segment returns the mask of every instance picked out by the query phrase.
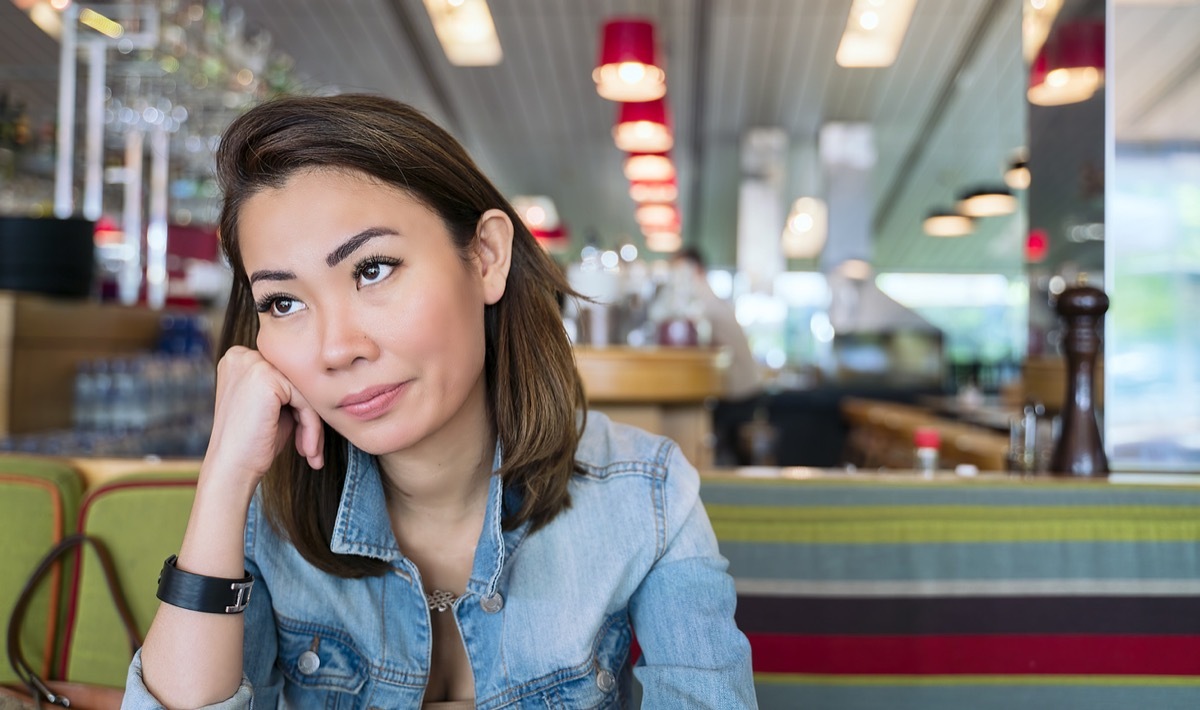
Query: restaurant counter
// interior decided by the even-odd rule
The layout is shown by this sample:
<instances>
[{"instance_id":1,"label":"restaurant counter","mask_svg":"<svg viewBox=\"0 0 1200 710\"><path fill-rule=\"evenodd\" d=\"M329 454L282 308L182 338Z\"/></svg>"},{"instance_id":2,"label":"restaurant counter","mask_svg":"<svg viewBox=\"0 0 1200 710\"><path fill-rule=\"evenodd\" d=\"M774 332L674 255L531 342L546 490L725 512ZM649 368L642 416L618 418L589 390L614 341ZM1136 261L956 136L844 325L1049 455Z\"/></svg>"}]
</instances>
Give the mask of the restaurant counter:
<instances>
[{"instance_id":1,"label":"restaurant counter","mask_svg":"<svg viewBox=\"0 0 1200 710\"><path fill-rule=\"evenodd\" d=\"M598 348L577 346L575 350L576 363L584 383L589 410L603 412L614 421L633 425L675 440L689 460L700 466L710 465L713 457L711 439L711 414L706 402L722 393L724 372L730 359L726 350L716 348L668 347L647 347L639 348L616 346Z\"/></svg>"}]
</instances>

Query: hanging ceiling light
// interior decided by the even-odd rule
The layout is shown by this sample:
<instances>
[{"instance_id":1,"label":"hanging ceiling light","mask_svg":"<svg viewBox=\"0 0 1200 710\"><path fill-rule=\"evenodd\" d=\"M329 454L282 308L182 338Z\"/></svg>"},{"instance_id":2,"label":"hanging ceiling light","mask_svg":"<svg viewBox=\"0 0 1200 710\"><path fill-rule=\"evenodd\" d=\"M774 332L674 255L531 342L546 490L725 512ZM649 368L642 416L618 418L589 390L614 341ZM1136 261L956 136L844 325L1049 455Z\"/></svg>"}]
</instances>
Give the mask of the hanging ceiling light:
<instances>
[{"instance_id":1,"label":"hanging ceiling light","mask_svg":"<svg viewBox=\"0 0 1200 710\"><path fill-rule=\"evenodd\" d=\"M811 197L801 197L794 202L787 218L781 240L782 249L786 258L799 259L814 259L821 251L827 239L827 207L825 201Z\"/></svg>"},{"instance_id":2,"label":"hanging ceiling light","mask_svg":"<svg viewBox=\"0 0 1200 710\"><path fill-rule=\"evenodd\" d=\"M640 180L631 182L629 193L631 198L638 203L664 203L676 201L678 194L678 188L675 179L657 181L644 181Z\"/></svg>"},{"instance_id":3,"label":"hanging ceiling light","mask_svg":"<svg viewBox=\"0 0 1200 710\"><path fill-rule=\"evenodd\" d=\"M1007 186L1014 190L1023 190L1028 188L1031 183L1031 174L1026 160L1016 159L1010 162L1004 174L1004 181Z\"/></svg>"},{"instance_id":4,"label":"hanging ceiling light","mask_svg":"<svg viewBox=\"0 0 1200 710\"><path fill-rule=\"evenodd\" d=\"M666 92L665 71L658 55L654 38L654 25L646 20L630 18L621 18L608 21L603 25L598 62L592 74L599 95L605 99L624 102L642 102L662 98Z\"/></svg>"},{"instance_id":5,"label":"hanging ceiling light","mask_svg":"<svg viewBox=\"0 0 1200 710\"><path fill-rule=\"evenodd\" d=\"M931 211L922 224L926 234L936 237L957 237L969 235L973 232L974 224L971 218L950 210L942 209Z\"/></svg>"},{"instance_id":6,"label":"hanging ceiling light","mask_svg":"<svg viewBox=\"0 0 1200 710\"><path fill-rule=\"evenodd\" d=\"M566 251L570 244L570 233L565 223L561 222L552 229L545 229L531 228L530 231L537 241L546 251L554 253L560 253Z\"/></svg>"},{"instance_id":7,"label":"hanging ceiling light","mask_svg":"<svg viewBox=\"0 0 1200 710\"><path fill-rule=\"evenodd\" d=\"M613 130L614 139L618 148L627 152L665 152L673 146L673 136L669 126L666 102L662 98L649 101L633 103L620 103L616 125Z\"/></svg>"},{"instance_id":8,"label":"hanging ceiling light","mask_svg":"<svg viewBox=\"0 0 1200 710\"><path fill-rule=\"evenodd\" d=\"M1105 27L1103 21L1088 21L1066 23L1053 33L1038 54L1031 67L1027 97L1031 103L1043 106L1056 106L1084 101L1092 97L1104 82L1105 60Z\"/></svg>"},{"instance_id":9,"label":"hanging ceiling light","mask_svg":"<svg viewBox=\"0 0 1200 710\"><path fill-rule=\"evenodd\" d=\"M647 203L638 206L635 211L635 218L639 225L646 229L659 228L678 229L680 219L678 211L674 204L660 203Z\"/></svg>"},{"instance_id":10,"label":"hanging ceiling light","mask_svg":"<svg viewBox=\"0 0 1200 710\"><path fill-rule=\"evenodd\" d=\"M1026 63L1031 65L1047 38L1057 16L1063 5L1063 0L1031 0L1023 3L1022 18L1022 54Z\"/></svg>"},{"instance_id":11,"label":"hanging ceiling light","mask_svg":"<svg viewBox=\"0 0 1200 710\"><path fill-rule=\"evenodd\" d=\"M624 174L631 181L661 181L674 179L676 175L674 164L666 153L658 152L635 152L628 156L624 163Z\"/></svg>"},{"instance_id":12,"label":"hanging ceiling light","mask_svg":"<svg viewBox=\"0 0 1200 710\"><path fill-rule=\"evenodd\" d=\"M646 242L647 249L656 252L674 252L681 248L682 244L682 239L680 234L676 231L661 231L657 232L648 232L644 234Z\"/></svg>"},{"instance_id":13,"label":"hanging ceiling light","mask_svg":"<svg viewBox=\"0 0 1200 710\"><path fill-rule=\"evenodd\" d=\"M958 212L962 215L976 218L1006 215L1015 212L1017 208L1017 200L1011 191L1005 188L987 186L973 189L961 194L957 203Z\"/></svg>"},{"instance_id":14,"label":"hanging ceiling light","mask_svg":"<svg viewBox=\"0 0 1200 710\"><path fill-rule=\"evenodd\" d=\"M518 215L530 230L539 230L545 232L553 231L561 224L555 204L550 197L542 195L519 195L512 198L511 203Z\"/></svg>"}]
</instances>

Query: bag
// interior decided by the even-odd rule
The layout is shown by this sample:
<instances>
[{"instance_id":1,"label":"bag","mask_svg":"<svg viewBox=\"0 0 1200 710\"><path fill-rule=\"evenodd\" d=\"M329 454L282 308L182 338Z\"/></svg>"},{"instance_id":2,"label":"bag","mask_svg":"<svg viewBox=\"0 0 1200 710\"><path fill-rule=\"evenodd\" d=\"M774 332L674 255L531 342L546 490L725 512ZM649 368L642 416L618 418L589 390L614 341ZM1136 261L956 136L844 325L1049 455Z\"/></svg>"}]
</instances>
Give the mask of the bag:
<instances>
[{"instance_id":1,"label":"bag","mask_svg":"<svg viewBox=\"0 0 1200 710\"><path fill-rule=\"evenodd\" d=\"M62 539L40 562L24 586L13 608L7 630L7 649L11 666L28 694L22 698L33 708L42 708L44 703L83 710L118 710L125 691L121 689L67 681L40 678L25 658L20 644L20 633L28 607L40 581L66 553L90 543L99 559L109 593L124 627L130 646L130 658L140 647L142 642L123 594L119 587L111 557L100 539L84 534L75 534ZM22 697L19 690L1 689L0 696Z\"/></svg>"},{"instance_id":2,"label":"bag","mask_svg":"<svg viewBox=\"0 0 1200 710\"><path fill-rule=\"evenodd\" d=\"M67 681L52 681L44 681L47 691L53 694L55 704L69 703L69 707L78 710L119 710L123 699L124 690ZM25 691L7 686L0 686L0 710L42 710L43 706L41 700Z\"/></svg>"}]
</instances>

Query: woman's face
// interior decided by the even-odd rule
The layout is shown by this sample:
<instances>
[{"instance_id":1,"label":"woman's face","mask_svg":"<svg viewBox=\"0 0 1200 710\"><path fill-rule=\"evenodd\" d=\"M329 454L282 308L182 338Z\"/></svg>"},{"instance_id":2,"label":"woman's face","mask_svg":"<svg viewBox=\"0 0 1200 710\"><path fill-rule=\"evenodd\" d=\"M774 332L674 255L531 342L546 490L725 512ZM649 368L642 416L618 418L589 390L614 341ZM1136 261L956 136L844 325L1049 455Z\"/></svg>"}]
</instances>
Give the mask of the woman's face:
<instances>
[{"instance_id":1,"label":"woman's face","mask_svg":"<svg viewBox=\"0 0 1200 710\"><path fill-rule=\"evenodd\" d=\"M463 263L440 216L402 191L359 174L325 169L295 173L283 187L259 192L243 204L239 224L240 248L257 308L260 329L256 344L264 358L286 376L328 424L365 452L383 455L442 440L485 435L488 426L484 373L484 307L504 293L486 241L470 263ZM495 212L490 210L481 220L481 230Z\"/></svg>"}]
</instances>

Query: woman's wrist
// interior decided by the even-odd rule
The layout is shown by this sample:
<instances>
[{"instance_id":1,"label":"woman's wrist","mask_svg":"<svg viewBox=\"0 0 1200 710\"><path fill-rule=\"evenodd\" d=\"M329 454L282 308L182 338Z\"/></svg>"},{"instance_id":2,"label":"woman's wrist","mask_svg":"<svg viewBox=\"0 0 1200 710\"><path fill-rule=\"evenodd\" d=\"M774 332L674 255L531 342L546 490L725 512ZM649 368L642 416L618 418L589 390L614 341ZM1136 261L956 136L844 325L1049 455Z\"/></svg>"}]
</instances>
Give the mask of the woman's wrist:
<instances>
[{"instance_id":1,"label":"woman's wrist","mask_svg":"<svg viewBox=\"0 0 1200 710\"><path fill-rule=\"evenodd\" d=\"M249 506L255 488L239 484L239 478L207 476L202 468L190 517L178 555L177 567L195 574L220 577L241 577L244 570L244 537Z\"/></svg>"},{"instance_id":2,"label":"woman's wrist","mask_svg":"<svg viewBox=\"0 0 1200 710\"><path fill-rule=\"evenodd\" d=\"M230 503L241 503L248 506L264 474L224 463L216 456L210 454L202 461L197 484L197 496L204 494L207 498L224 500Z\"/></svg>"}]
</instances>

